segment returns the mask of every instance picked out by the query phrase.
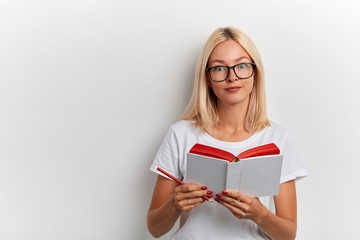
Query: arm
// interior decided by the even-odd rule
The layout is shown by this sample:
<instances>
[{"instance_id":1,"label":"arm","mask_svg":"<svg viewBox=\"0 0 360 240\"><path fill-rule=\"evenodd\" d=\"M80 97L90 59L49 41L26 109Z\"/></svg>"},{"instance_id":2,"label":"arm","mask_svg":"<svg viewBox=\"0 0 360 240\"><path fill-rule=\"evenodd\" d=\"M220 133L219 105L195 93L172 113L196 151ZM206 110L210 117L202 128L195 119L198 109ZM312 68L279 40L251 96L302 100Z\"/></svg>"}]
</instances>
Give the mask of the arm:
<instances>
[{"instance_id":1,"label":"arm","mask_svg":"<svg viewBox=\"0 0 360 240\"><path fill-rule=\"evenodd\" d=\"M296 197L295 180L290 181L280 185L280 191L278 196L274 196L276 216L266 208L266 213L263 219L259 219L258 223L259 227L263 229L271 238L276 239L295 239L296 235L297 227L297 206Z\"/></svg>"},{"instance_id":2,"label":"arm","mask_svg":"<svg viewBox=\"0 0 360 240\"><path fill-rule=\"evenodd\" d=\"M190 185L192 184L180 185L173 181L159 175L155 185L152 199L147 217L147 224L149 232L155 237L160 237L170 231L179 217L182 211L188 211L196 207L204 202L203 196L207 195L208 193L202 185Z\"/></svg>"},{"instance_id":3,"label":"arm","mask_svg":"<svg viewBox=\"0 0 360 240\"><path fill-rule=\"evenodd\" d=\"M280 185L279 195L274 197L276 211L276 215L269 211L266 207L262 205L258 198L253 198L234 191L224 191L222 195L217 195L221 197L217 201L226 207L239 219L251 219L272 239L287 239L285 240L295 239L297 227L297 209L296 198L295 179L284 183Z\"/></svg>"}]
</instances>

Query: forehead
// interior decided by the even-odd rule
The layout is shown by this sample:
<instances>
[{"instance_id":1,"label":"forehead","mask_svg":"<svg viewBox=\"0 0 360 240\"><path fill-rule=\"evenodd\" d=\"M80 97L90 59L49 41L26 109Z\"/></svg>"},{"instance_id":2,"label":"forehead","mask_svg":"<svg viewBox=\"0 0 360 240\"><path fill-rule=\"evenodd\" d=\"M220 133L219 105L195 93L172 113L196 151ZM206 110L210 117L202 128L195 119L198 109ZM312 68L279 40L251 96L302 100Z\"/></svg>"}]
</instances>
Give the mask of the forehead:
<instances>
[{"instance_id":1,"label":"forehead","mask_svg":"<svg viewBox=\"0 0 360 240\"><path fill-rule=\"evenodd\" d=\"M250 57L241 45L237 42L231 39L229 39L216 45L216 46L210 54L208 62L210 63L213 61L220 60L230 62L238 59L244 57L248 58L250 61Z\"/></svg>"}]
</instances>

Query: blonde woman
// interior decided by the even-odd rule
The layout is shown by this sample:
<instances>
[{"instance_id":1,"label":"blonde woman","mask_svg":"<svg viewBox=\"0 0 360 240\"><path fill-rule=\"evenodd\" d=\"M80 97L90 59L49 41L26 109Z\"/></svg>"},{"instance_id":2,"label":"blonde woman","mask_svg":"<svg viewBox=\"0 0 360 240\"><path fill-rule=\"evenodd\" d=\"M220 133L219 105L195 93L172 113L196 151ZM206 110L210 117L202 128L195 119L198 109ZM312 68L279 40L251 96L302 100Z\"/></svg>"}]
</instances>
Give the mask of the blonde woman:
<instances>
[{"instance_id":1,"label":"blonde woman","mask_svg":"<svg viewBox=\"0 0 360 240\"><path fill-rule=\"evenodd\" d=\"M276 143L284 157L281 178L280 190L278 196L254 198L241 193L224 189L222 193L214 193L205 186L189 184L180 185L161 174L157 178L147 218L148 228L153 237L159 237L170 231L180 216L180 227L171 239L181 240L198 239L202 240L217 239L295 239L297 227L297 211L295 181L307 175L305 170L298 156L292 140L287 131L278 125L268 120L266 114L263 67L260 56L252 40L244 33L232 26L215 30L209 38L202 51L197 64L192 98L181 120L171 126L161 145L150 169L157 173L156 168L160 167L177 178L182 180L186 173L186 155L195 143L199 143L222 149L232 153L236 155L248 149L269 143ZM215 203L204 202L203 196L214 197Z\"/></svg>"}]
</instances>

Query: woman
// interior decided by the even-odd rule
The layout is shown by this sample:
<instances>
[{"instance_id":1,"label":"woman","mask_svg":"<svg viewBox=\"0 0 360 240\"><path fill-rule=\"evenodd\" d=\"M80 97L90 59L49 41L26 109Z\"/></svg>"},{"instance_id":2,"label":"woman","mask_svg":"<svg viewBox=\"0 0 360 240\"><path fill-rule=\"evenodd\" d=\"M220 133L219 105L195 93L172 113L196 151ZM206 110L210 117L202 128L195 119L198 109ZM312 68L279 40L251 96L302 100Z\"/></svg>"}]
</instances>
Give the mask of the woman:
<instances>
[{"instance_id":1,"label":"woman","mask_svg":"<svg viewBox=\"0 0 360 240\"><path fill-rule=\"evenodd\" d=\"M276 124L269 121L266 115L263 68L260 56L254 44L247 35L233 27L215 29L206 43L202 51L197 65L193 92L191 100L183 116L182 120L172 125L161 145L150 169L155 172L158 166L181 180L186 174L186 155L195 143L199 143L222 149L236 155L248 149L269 143L275 143L283 156L283 163L280 188L278 196L254 198L235 191L225 190L221 193L213 193L204 186L191 184L181 185L161 175L158 176L148 214L148 228L153 237L159 237L170 231L177 219L181 216L179 229L171 239L294 239L296 235L297 223L297 214L295 180L307 175L306 171L298 157L294 144L286 130ZM214 194L216 202L210 203L204 200L203 196L213 197Z\"/></svg>"}]
</instances>

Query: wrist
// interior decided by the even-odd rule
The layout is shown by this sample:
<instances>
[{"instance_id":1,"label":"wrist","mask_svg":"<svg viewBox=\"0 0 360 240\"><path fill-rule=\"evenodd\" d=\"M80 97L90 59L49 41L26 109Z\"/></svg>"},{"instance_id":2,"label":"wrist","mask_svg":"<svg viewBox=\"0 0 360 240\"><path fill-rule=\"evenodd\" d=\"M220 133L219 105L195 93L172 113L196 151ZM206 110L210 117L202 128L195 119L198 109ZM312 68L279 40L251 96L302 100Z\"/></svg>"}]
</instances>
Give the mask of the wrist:
<instances>
[{"instance_id":1,"label":"wrist","mask_svg":"<svg viewBox=\"0 0 360 240\"><path fill-rule=\"evenodd\" d=\"M261 210L259 215L255 218L253 220L257 225L261 226L263 222L264 222L269 218L272 213L264 206L262 206L262 210Z\"/></svg>"}]
</instances>

